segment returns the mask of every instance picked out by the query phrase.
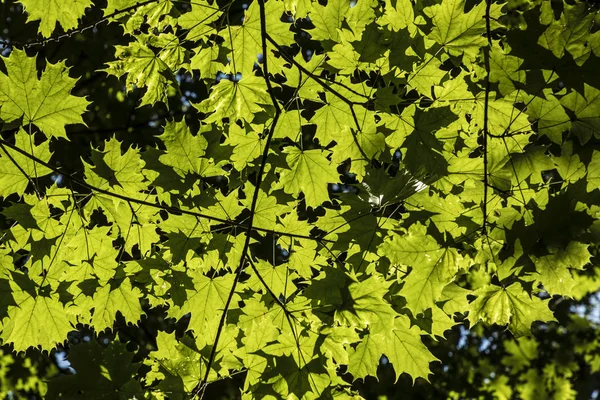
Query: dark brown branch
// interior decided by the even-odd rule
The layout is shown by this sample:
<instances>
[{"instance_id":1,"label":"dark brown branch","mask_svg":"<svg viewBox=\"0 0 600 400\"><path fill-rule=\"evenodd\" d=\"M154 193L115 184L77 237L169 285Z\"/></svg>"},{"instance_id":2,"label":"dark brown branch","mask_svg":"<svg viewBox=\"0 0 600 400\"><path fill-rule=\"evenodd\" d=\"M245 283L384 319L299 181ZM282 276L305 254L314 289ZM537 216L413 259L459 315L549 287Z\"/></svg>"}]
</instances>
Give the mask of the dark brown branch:
<instances>
[{"instance_id":1,"label":"dark brown branch","mask_svg":"<svg viewBox=\"0 0 600 400\"><path fill-rule=\"evenodd\" d=\"M40 198L41 200L41 195L32 179L31 178L9 153L2 142L0 142L0 147L5 154L9 159L11 162L24 176L32 185L36 194L37 194L39 200Z\"/></svg>"},{"instance_id":2,"label":"dark brown branch","mask_svg":"<svg viewBox=\"0 0 600 400\"><path fill-rule=\"evenodd\" d=\"M207 219L207 220L214 221L233 227L241 227L242 225L230 220L200 213L175 207L146 201L133 198L96 187L74 177L44 161L28 153L14 145L0 138L0 144L9 148L37 163L44 166L56 173L60 174L68 180L73 183L88 189L88 190L126 201L159 209L172 213L179 213ZM329 242L331 240L322 239L298 234L282 232L258 227L253 227L254 230L271 234L301 239L316 240L323 240Z\"/></svg>"},{"instance_id":3,"label":"dark brown branch","mask_svg":"<svg viewBox=\"0 0 600 400\"><path fill-rule=\"evenodd\" d=\"M194 388L191 393L192 400L198 396L203 397L207 384L211 368L214 361L218 346L221 333L225 325L226 316L232 300L241 275L247 263L250 259L248 255L251 233L253 229L253 222L261 185L267 162L270 146L276 126L281 114L281 109L275 95L269 78L267 46L266 41L267 30L264 0L258 0L260 16L260 25L262 42L263 60L263 77L265 81L269 95L275 109L275 113L272 124L268 129L257 178L250 208L250 214L246 228L246 235L244 245L242 249L238 267L235 273L235 278L224 307L206 368L206 371L202 380Z\"/></svg>"},{"instance_id":4,"label":"dark brown branch","mask_svg":"<svg viewBox=\"0 0 600 400\"><path fill-rule=\"evenodd\" d=\"M486 35L488 43L487 47L483 51L484 61L486 74L485 79L484 117L483 126L483 142L482 146L483 150L483 177L484 189L482 209L483 215L482 232L485 236L487 233L487 213L488 191L489 186L488 179L488 150L487 146L488 136L489 103L490 85L490 81L489 77L490 73L490 52L492 48L492 43L490 23L491 0L486 0L486 11L485 15L486 31Z\"/></svg>"}]
</instances>

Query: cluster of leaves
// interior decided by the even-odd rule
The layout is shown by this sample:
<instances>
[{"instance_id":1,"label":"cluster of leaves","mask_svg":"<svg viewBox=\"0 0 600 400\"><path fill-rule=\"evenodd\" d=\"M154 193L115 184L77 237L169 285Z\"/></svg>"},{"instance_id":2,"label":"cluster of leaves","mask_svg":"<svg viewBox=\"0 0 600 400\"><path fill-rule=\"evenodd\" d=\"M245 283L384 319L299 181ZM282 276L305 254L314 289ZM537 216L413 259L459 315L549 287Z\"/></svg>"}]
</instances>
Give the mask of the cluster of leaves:
<instances>
[{"instance_id":1,"label":"cluster of leaves","mask_svg":"<svg viewBox=\"0 0 600 400\"><path fill-rule=\"evenodd\" d=\"M96 332L112 331L117 320L137 325L151 309L165 310L165 318L183 321L183 329L157 330L152 347L138 361L121 342L102 347L95 342L73 346L70 359L81 366L77 376L62 376L47 383L9 383L19 390L87 397L119 392L122 398L170 398L203 395L210 383L243 372L242 398L359 398L353 382L376 376L383 355L397 381L402 374L427 381L439 359L433 353L446 334L466 326L484 336L484 327L495 326L503 333L504 370L495 370L483 389L499 398L573 398L573 364L553 363L541 370L532 367L538 346L531 336L539 320L546 331L554 319L550 297L582 299L600 288L596 254L600 237L600 102L598 9L591 3L566 1L362 0L259 0L243 5L233 1L113 0L94 6L88 0L42 3L32 0L19 0L28 25L37 27L41 39L19 43L6 41L0 74L0 192L3 223L0 247L0 341L16 354L36 348L47 352L63 345L72 331L83 326ZM43 49L52 42L74 41L106 23L117 30L118 41L104 44L108 59L75 75L65 60L53 60ZM140 110L167 111L151 135L128 125L127 135L81 139L108 102L117 114L126 97ZM118 82L119 91L97 96L78 87L92 75ZM594 336L576 348L592 372L599 371L599 349ZM597 323L570 321L572 332L585 323L596 333ZM1 369L17 361L8 353L0 358ZM197 85L193 93L185 89L186 81Z\"/></svg>"}]
</instances>

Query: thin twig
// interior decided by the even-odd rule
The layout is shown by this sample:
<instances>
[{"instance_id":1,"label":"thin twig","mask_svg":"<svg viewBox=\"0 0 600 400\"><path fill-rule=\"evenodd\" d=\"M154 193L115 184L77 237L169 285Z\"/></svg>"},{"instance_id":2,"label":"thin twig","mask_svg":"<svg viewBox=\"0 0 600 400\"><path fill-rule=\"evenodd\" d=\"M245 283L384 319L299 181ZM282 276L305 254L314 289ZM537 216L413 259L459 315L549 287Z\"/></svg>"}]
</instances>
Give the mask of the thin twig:
<instances>
[{"instance_id":1,"label":"thin twig","mask_svg":"<svg viewBox=\"0 0 600 400\"><path fill-rule=\"evenodd\" d=\"M39 45L44 45L52 41L57 42L61 41L63 39L72 37L72 35L77 34L96 27L100 24L116 16L123 14L152 3L157 3L161 0L146 0L120 10L116 10L112 13L84 26L74 29L59 35L53 36L47 38L30 41L23 43L0 40L0 45L9 46L16 46L26 48Z\"/></svg>"},{"instance_id":2,"label":"thin twig","mask_svg":"<svg viewBox=\"0 0 600 400\"><path fill-rule=\"evenodd\" d=\"M264 172L266 167L270 146L276 126L281 114L281 109L276 98L269 78L267 46L266 39L266 20L264 0L258 0L260 15L260 23L262 43L263 59L263 76L272 102L275 109L275 113L272 124L268 129L259 169L256 180L256 183L250 208L250 214L247 225L245 241L241 253L239 264L235 273L235 278L226 301L224 307L219 323L203 379L195 387L191 393L192 400L198 396L203 397L207 384L213 362L215 358L221 334L225 325L226 316L232 300L241 275L249 258L248 253L255 212L257 204Z\"/></svg>"},{"instance_id":3,"label":"thin twig","mask_svg":"<svg viewBox=\"0 0 600 400\"><path fill-rule=\"evenodd\" d=\"M489 186L488 181L488 150L487 146L488 136L489 101L490 87L490 52L492 48L492 43L490 23L491 0L486 0L486 11L485 15L486 29L486 35L488 43L487 47L483 49L484 62L486 71L485 82L484 112L483 131L483 169L484 167L483 176L484 190L482 210L483 214L482 231L483 235L487 235L487 213L488 191Z\"/></svg>"},{"instance_id":4,"label":"thin twig","mask_svg":"<svg viewBox=\"0 0 600 400\"><path fill-rule=\"evenodd\" d=\"M233 227L240 227L240 224L228 219L221 218L176 207L141 200L109 191L89 184L72 176L44 161L28 153L16 146L0 138L0 146L3 145L46 167L56 173L60 174L73 183L93 191L115 198L122 200L163 210L172 213L178 213L208 219L206 220L215 221ZM330 241L330 240L298 234L277 231L265 228L253 227L254 230L271 234L301 239Z\"/></svg>"}]
</instances>

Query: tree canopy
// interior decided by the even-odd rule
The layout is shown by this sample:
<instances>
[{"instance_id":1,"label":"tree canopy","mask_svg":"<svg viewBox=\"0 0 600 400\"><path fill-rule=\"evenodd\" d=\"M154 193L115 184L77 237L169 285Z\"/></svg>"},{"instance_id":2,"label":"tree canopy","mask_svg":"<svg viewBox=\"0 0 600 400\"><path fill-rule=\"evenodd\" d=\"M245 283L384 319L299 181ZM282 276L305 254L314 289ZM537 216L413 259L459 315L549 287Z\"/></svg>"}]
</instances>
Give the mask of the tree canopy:
<instances>
[{"instance_id":1,"label":"tree canopy","mask_svg":"<svg viewBox=\"0 0 600 400\"><path fill-rule=\"evenodd\" d=\"M600 6L594 1L558 0L76 0L72 1L5 0L0 3L0 398L132 399L237 398L248 399L342 399L405 398L562 399L588 398L600 395L600 270L597 256L600 240Z\"/></svg>"}]
</instances>

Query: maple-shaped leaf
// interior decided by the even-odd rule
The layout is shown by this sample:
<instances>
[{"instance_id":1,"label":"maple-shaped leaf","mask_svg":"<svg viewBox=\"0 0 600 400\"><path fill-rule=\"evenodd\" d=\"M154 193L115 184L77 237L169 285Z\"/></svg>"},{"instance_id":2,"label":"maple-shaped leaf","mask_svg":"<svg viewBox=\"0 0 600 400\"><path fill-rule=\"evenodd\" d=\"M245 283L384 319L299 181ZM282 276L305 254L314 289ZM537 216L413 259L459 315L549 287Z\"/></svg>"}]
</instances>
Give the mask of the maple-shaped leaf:
<instances>
[{"instance_id":1,"label":"maple-shaped leaf","mask_svg":"<svg viewBox=\"0 0 600 400\"><path fill-rule=\"evenodd\" d=\"M68 69L64 62L53 64L48 63L38 80L35 57L28 57L25 51L15 49L9 56L3 58L6 67L7 75L0 71L0 118L6 122L10 122L22 118L24 124L34 124L48 136L62 137L67 139L65 125L83 123L82 115L86 110L89 103L85 98L69 95L77 80L68 76Z\"/></svg>"},{"instance_id":2,"label":"maple-shaped leaf","mask_svg":"<svg viewBox=\"0 0 600 400\"><path fill-rule=\"evenodd\" d=\"M488 129L491 134L496 135L510 134L512 135L519 134L525 137L525 134L531 131L531 124L528 119L526 114L521 112L516 108L512 99L503 98L488 102ZM485 102L482 98L477 100L477 113L474 122L481 127L483 126ZM514 143L508 143L514 147Z\"/></svg>"},{"instance_id":3,"label":"maple-shaped leaf","mask_svg":"<svg viewBox=\"0 0 600 400\"><path fill-rule=\"evenodd\" d=\"M320 360L316 359L300 367L293 361L291 357L282 357L278 359L277 368L273 370L274 377L270 378L265 382L270 390L276 391L278 398L313 399L318 398L319 394L323 393L330 383L331 380L323 364Z\"/></svg>"},{"instance_id":4,"label":"maple-shaped leaf","mask_svg":"<svg viewBox=\"0 0 600 400\"><path fill-rule=\"evenodd\" d=\"M409 86L417 90L423 96L431 97L431 89L436 85L440 85L447 73L448 72L440 68L442 64L439 59L430 54L427 54L420 64L415 63L413 67L413 71L407 78L407 82ZM406 111L410 112L410 110L415 107L411 105Z\"/></svg>"},{"instance_id":5,"label":"maple-shaped leaf","mask_svg":"<svg viewBox=\"0 0 600 400\"><path fill-rule=\"evenodd\" d=\"M3 326L0 336L4 343L12 343L16 352L24 351L33 346L40 346L42 350L50 350L60 343L65 341L69 332L74 329L76 323L75 314L69 307L65 307L59 300L57 295L46 296L32 293L14 288L13 292L14 300L18 305L8 307L7 317L3 321Z\"/></svg>"},{"instance_id":6,"label":"maple-shaped leaf","mask_svg":"<svg viewBox=\"0 0 600 400\"><path fill-rule=\"evenodd\" d=\"M266 229L275 229L278 227L276 223L277 221L277 217L283 213L286 209L286 207L278 203L276 197L270 196L263 191L259 189L257 200L254 210L254 215L253 224L254 226ZM251 209L252 201L252 197L247 197L240 202L249 210ZM254 187L250 184L246 182L245 187L248 193L254 193Z\"/></svg>"},{"instance_id":7,"label":"maple-shaped leaf","mask_svg":"<svg viewBox=\"0 0 600 400\"><path fill-rule=\"evenodd\" d=\"M430 39L434 40L445 48L450 54L461 56L463 53L473 59L477 56L480 47L483 47L486 43L486 39L484 35L486 31L486 24L485 20L486 10L486 4L482 2L476 5L467 12L465 12L465 0L448 0L425 9L426 14L431 16L433 23L433 28L429 36ZM496 18L499 14L499 5L493 4L492 9L490 14Z\"/></svg>"},{"instance_id":8,"label":"maple-shaped leaf","mask_svg":"<svg viewBox=\"0 0 600 400\"><path fill-rule=\"evenodd\" d=\"M159 101L167 103L168 97L175 94L178 89L175 83L174 72L182 66L186 51L179 44L179 39L171 34L164 34L158 37L147 35L141 35L137 37L137 41L130 43L126 46L115 46L115 60L107 63L106 73L119 77L126 75L126 86L128 91L132 91L135 87L146 88L140 107L147 104L152 105ZM155 53L151 47L161 47L161 52Z\"/></svg>"},{"instance_id":9,"label":"maple-shaped leaf","mask_svg":"<svg viewBox=\"0 0 600 400\"><path fill-rule=\"evenodd\" d=\"M361 0L351 6L351 7L345 15L345 21L353 32L358 35L364 31L365 27L375 19L375 9L378 5L377 0Z\"/></svg>"},{"instance_id":10,"label":"maple-shaped leaf","mask_svg":"<svg viewBox=\"0 0 600 400\"><path fill-rule=\"evenodd\" d=\"M415 325L419 327L424 333L428 333L432 339L437 340L440 338L444 339L445 332L451 329L458 324L453 318L451 314L450 315L437 305L427 310L416 320Z\"/></svg>"},{"instance_id":11,"label":"maple-shaped leaf","mask_svg":"<svg viewBox=\"0 0 600 400\"><path fill-rule=\"evenodd\" d=\"M242 171L246 166L250 164L261 155L263 143L264 141L254 129L243 128L235 124L229 124L228 129L226 142L224 143L234 147L233 153L231 157L234 166L238 171Z\"/></svg>"},{"instance_id":12,"label":"maple-shaped leaf","mask_svg":"<svg viewBox=\"0 0 600 400\"><path fill-rule=\"evenodd\" d=\"M262 282L264 281L269 289L276 295L286 298L296 290L296 286L292 281L299 277L292 271L290 271L288 266L284 264L278 266L274 266L262 260L258 260L255 264L257 270L260 275L260 279L254 272L255 271L250 272L251 276L247 283L251 287L257 290L266 290Z\"/></svg>"},{"instance_id":13,"label":"maple-shaped leaf","mask_svg":"<svg viewBox=\"0 0 600 400\"><path fill-rule=\"evenodd\" d=\"M327 159L327 152L322 150L302 150L296 147L287 146L283 151L286 155L286 159L289 169L282 169L279 184L287 194L299 195L301 191L304 194L306 203L308 207L316 207L329 200L328 188L328 184L339 182L339 174L335 165Z\"/></svg>"},{"instance_id":14,"label":"maple-shaped leaf","mask_svg":"<svg viewBox=\"0 0 600 400\"><path fill-rule=\"evenodd\" d=\"M534 338L526 337L521 337L513 341L506 342L505 345L508 355L503 358L502 363L505 365L518 371L530 365L531 361L535 359L538 353L538 344Z\"/></svg>"},{"instance_id":15,"label":"maple-shaped leaf","mask_svg":"<svg viewBox=\"0 0 600 400\"><path fill-rule=\"evenodd\" d=\"M86 180L95 186L104 189L108 189L112 187L121 187L125 192L134 193L147 187L148 185L142 172L145 163L141 158L139 150L132 148L128 148L126 152L122 154L120 142L113 137L105 142L103 151L94 150L92 154L93 168L86 164Z\"/></svg>"},{"instance_id":16,"label":"maple-shaped leaf","mask_svg":"<svg viewBox=\"0 0 600 400\"><path fill-rule=\"evenodd\" d=\"M393 263L411 266L412 270L404 280L404 285L400 294L406 298L407 306L413 313L417 314L432 306L440 299L444 287L451 282L458 270L460 257L454 248L442 248L434 238L426 234L426 228L419 224L413 224L406 235L393 235L391 240L383 243L378 250L378 254L387 257Z\"/></svg>"},{"instance_id":17,"label":"maple-shaped leaf","mask_svg":"<svg viewBox=\"0 0 600 400\"><path fill-rule=\"evenodd\" d=\"M203 158L208 144L207 140L200 134L193 135L184 120L177 122L170 122L164 127L164 131L160 138L163 142L166 148L166 154L159 156L159 161L165 165L171 166L179 176L185 177L187 173L194 173L202 175L205 170L210 167L210 160Z\"/></svg>"},{"instance_id":18,"label":"maple-shaped leaf","mask_svg":"<svg viewBox=\"0 0 600 400\"><path fill-rule=\"evenodd\" d=\"M253 2L244 13L242 24L234 26L227 26L221 34L225 39L225 47L231 50L230 58L229 71L235 74L240 73L244 76L251 76L255 65L258 60L258 55L263 53L262 44L261 23L258 3ZM294 38L294 34L290 29L290 25L281 21L281 16L284 11L284 6L283 2L279 2L270 1L264 3L265 9L266 19L265 23L269 33L281 45L291 45L295 43Z\"/></svg>"},{"instance_id":19,"label":"maple-shaped leaf","mask_svg":"<svg viewBox=\"0 0 600 400\"><path fill-rule=\"evenodd\" d=\"M204 364L201 360L201 355L190 337L186 335L178 340L174 333L170 334L160 331L157 336L156 341L158 349L150 353L151 362L154 367L158 369L158 374L162 374L166 375L161 381L159 386L165 390L182 390L186 392L191 392L198 381L204 378L202 374L205 369Z\"/></svg>"},{"instance_id":20,"label":"maple-shaped leaf","mask_svg":"<svg viewBox=\"0 0 600 400\"><path fill-rule=\"evenodd\" d=\"M301 114L298 110L284 110L281 114L274 131L273 138L278 139L286 138L287 137L294 141L298 139L302 133L301 129L303 125L307 124L306 120Z\"/></svg>"},{"instance_id":21,"label":"maple-shaped leaf","mask_svg":"<svg viewBox=\"0 0 600 400\"><path fill-rule=\"evenodd\" d=\"M542 173L548 170L552 170L554 166L550 157L545 154L546 148L541 146L528 149L529 151L521 154L517 154L512 157L512 166L515 177L513 178L518 182L530 177L531 183L537 184L542 182Z\"/></svg>"},{"instance_id":22,"label":"maple-shaped leaf","mask_svg":"<svg viewBox=\"0 0 600 400\"><path fill-rule=\"evenodd\" d=\"M400 316L394 320L393 328L387 333L384 339L385 348L384 352L393 366L396 374L397 381L402 373L407 373L413 381L419 377L429 381L428 377L430 373L429 363L439 361L427 348L420 339L420 330L414 326L410 327L410 322L408 318L404 316Z\"/></svg>"},{"instance_id":23,"label":"maple-shaped leaf","mask_svg":"<svg viewBox=\"0 0 600 400\"><path fill-rule=\"evenodd\" d=\"M350 8L350 3L343 0L335 0L327 2L327 6L318 5L316 4L312 6L312 10L310 14L310 18L315 28L309 31L311 36L316 40L338 40L338 30L341 26L344 19L345 15Z\"/></svg>"},{"instance_id":24,"label":"maple-shaped leaf","mask_svg":"<svg viewBox=\"0 0 600 400\"><path fill-rule=\"evenodd\" d=\"M112 246L112 240L109 235L110 227L96 227L96 228L86 231L84 235L74 235L65 240L64 244L68 250L65 255L65 260L74 265L80 265L81 269L74 277L80 278L81 282L92 277L99 280L100 284L104 285L114 276L118 265L116 260L120 251ZM86 266L90 267L88 272Z\"/></svg>"},{"instance_id":25,"label":"maple-shaped leaf","mask_svg":"<svg viewBox=\"0 0 600 400\"><path fill-rule=\"evenodd\" d=\"M600 189L600 151L593 150L593 153L591 162L588 166L588 170L587 174L588 178L587 191L592 192L593 190Z\"/></svg>"},{"instance_id":26,"label":"maple-shaped leaf","mask_svg":"<svg viewBox=\"0 0 600 400\"><path fill-rule=\"evenodd\" d=\"M407 208L412 211L415 217L428 215L431 222L442 232L447 232L456 237L464 233L466 228L458 224L459 218L466 217L469 210L465 208L461 197L449 194L445 198L440 196L436 192L429 193L424 190L410 197L410 199L407 203Z\"/></svg>"},{"instance_id":27,"label":"maple-shaped leaf","mask_svg":"<svg viewBox=\"0 0 600 400\"><path fill-rule=\"evenodd\" d=\"M378 332L388 327L396 314L389 303L383 299L388 290L389 283L377 276L372 276L365 281L349 283L347 287L341 290L342 302L337 308L335 312L335 318L341 325L346 326L357 327L370 326L371 332Z\"/></svg>"},{"instance_id":28,"label":"maple-shaped leaf","mask_svg":"<svg viewBox=\"0 0 600 400\"><path fill-rule=\"evenodd\" d=\"M442 306L443 311L450 315L452 315L458 312L464 312L468 309L468 305L467 296L470 292L470 291L459 286L454 283L450 283L444 287L441 297L439 301Z\"/></svg>"},{"instance_id":29,"label":"maple-shaped leaf","mask_svg":"<svg viewBox=\"0 0 600 400\"><path fill-rule=\"evenodd\" d=\"M572 241L563 249L541 257L535 257L536 270L540 281L548 293L562 295L570 296L575 282L571 273L570 269L582 269L589 261L591 256L588 250L588 245L578 242Z\"/></svg>"},{"instance_id":30,"label":"maple-shaped leaf","mask_svg":"<svg viewBox=\"0 0 600 400\"><path fill-rule=\"evenodd\" d=\"M443 146L435 132L449 125L458 118L448 107L430 109L425 112L412 105L403 110L402 115L394 117L395 123L386 124L389 128L396 129L385 141L393 149L403 146L405 154L403 160L407 168L413 175L417 175L424 170L433 175L440 174L445 174L447 167L447 162L443 154Z\"/></svg>"},{"instance_id":31,"label":"maple-shaped leaf","mask_svg":"<svg viewBox=\"0 0 600 400\"><path fill-rule=\"evenodd\" d=\"M111 281L106 285L98 290L94 295L91 303L94 308L94 313L90 323L96 331L100 332L107 328L112 328L117 312L120 312L128 323L137 323L143 313L140 301L142 295L140 289L136 288L132 286L130 281L127 277L126 279L115 279Z\"/></svg>"},{"instance_id":32,"label":"maple-shaped leaf","mask_svg":"<svg viewBox=\"0 0 600 400\"><path fill-rule=\"evenodd\" d=\"M354 50L350 43L344 41L344 43L335 45L332 52L328 53L329 60L328 58L327 64L339 70L339 74L350 75L360 66L360 54Z\"/></svg>"},{"instance_id":33,"label":"maple-shaped leaf","mask_svg":"<svg viewBox=\"0 0 600 400\"><path fill-rule=\"evenodd\" d=\"M55 29L58 22L65 32L78 26L79 19L84 15L86 8L92 5L92 0L73 0L68 2L39 0L18 0L23 4L24 8L28 15L27 21L41 21L38 30L44 37L49 37Z\"/></svg>"},{"instance_id":34,"label":"maple-shaped leaf","mask_svg":"<svg viewBox=\"0 0 600 400\"><path fill-rule=\"evenodd\" d=\"M582 163L578 154L573 152L573 142L569 141L564 143L561 149L561 156L553 158L556 169L565 183L566 184L575 182L582 178L586 175L586 166ZM588 185L594 181L591 178L594 173L590 174L594 168L591 162L588 168Z\"/></svg>"},{"instance_id":35,"label":"maple-shaped leaf","mask_svg":"<svg viewBox=\"0 0 600 400\"><path fill-rule=\"evenodd\" d=\"M216 5L211 5L207 0L201 0L199 1L194 1L191 5L191 11L183 14L177 20L178 24L183 28L189 30L186 37L186 40L197 41L206 37L216 32L215 28L209 25L220 18L221 12Z\"/></svg>"},{"instance_id":36,"label":"maple-shaped leaf","mask_svg":"<svg viewBox=\"0 0 600 400\"><path fill-rule=\"evenodd\" d=\"M0 150L0 197L7 197L12 194L15 193L21 196L32 179L47 175L53 171L40 164L35 162L19 153L6 147ZM33 144L33 136L28 134L21 128L15 136L16 146L21 149L46 162L48 162L51 156L49 148L49 142L46 141L38 145Z\"/></svg>"},{"instance_id":37,"label":"maple-shaped leaf","mask_svg":"<svg viewBox=\"0 0 600 400\"><path fill-rule=\"evenodd\" d=\"M173 308L172 316L176 318L180 318L189 312L192 313L190 321L189 329L194 331L198 347L202 347L213 342L218 328L218 322L220 318L220 314L223 310L233 283L234 277L231 273L224 276L211 279L203 275L195 276L193 289L185 289L186 300L184 306L177 306Z\"/></svg>"},{"instance_id":38,"label":"maple-shaped leaf","mask_svg":"<svg viewBox=\"0 0 600 400\"><path fill-rule=\"evenodd\" d=\"M336 140L338 135L342 132L346 135L350 134L347 129L349 127L355 128L351 111L347 104L337 97L329 94L325 95L327 101L322 107L318 109L310 120L311 123L316 124L316 133L315 137L319 140L322 145L327 145ZM364 110L364 113L358 113L363 121L359 120L359 124L364 125L365 120L361 117L371 114ZM371 130L371 126L375 128L373 119L367 125L367 129Z\"/></svg>"},{"instance_id":39,"label":"maple-shaped leaf","mask_svg":"<svg viewBox=\"0 0 600 400\"><path fill-rule=\"evenodd\" d=\"M544 301L535 296L532 296L523 290L520 284L515 283L507 287L503 287L492 285L488 285L479 289L474 293L478 297L469 305L469 321L474 324L481 320L489 324L508 325L509 330L517 337L524 336L531 336L531 324L535 321L540 321L547 322L555 320L552 312L548 307L548 301Z\"/></svg>"},{"instance_id":40,"label":"maple-shaped leaf","mask_svg":"<svg viewBox=\"0 0 600 400\"><path fill-rule=\"evenodd\" d=\"M104 8L104 15L105 17L114 13L128 9L130 10L128 20L136 20L135 22L127 21L128 25L133 25L142 24L138 20L147 18L148 23L156 24L161 16L168 13L173 5L172 1L165 1L147 2L150 4L140 5L139 0L107 0L106 8ZM118 14L116 18L121 17Z\"/></svg>"},{"instance_id":41,"label":"maple-shaped leaf","mask_svg":"<svg viewBox=\"0 0 600 400\"><path fill-rule=\"evenodd\" d=\"M526 112L532 121L537 121L538 132L547 136L554 142L560 144L562 143L562 133L571 129L571 120L558 100L549 90L544 93L545 98L537 96L531 98L527 103L528 104Z\"/></svg>"},{"instance_id":42,"label":"maple-shaped leaf","mask_svg":"<svg viewBox=\"0 0 600 400\"><path fill-rule=\"evenodd\" d=\"M600 102L600 90L597 89L587 84L584 84L584 91L583 95L574 90L560 99L560 103L575 114L576 118L571 124L571 132L577 136L581 144L586 144L594 134L600 130L600 117L597 112Z\"/></svg>"},{"instance_id":43,"label":"maple-shaped leaf","mask_svg":"<svg viewBox=\"0 0 600 400\"><path fill-rule=\"evenodd\" d=\"M251 123L257 113L264 111L264 105L271 105L271 100L266 90L266 85L263 77L251 76L240 79L241 80L235 82L228 79L223 79L211 89L210 97L195 106L202 112L213 113L203 121L220 123L222 119L227 118L233 121L241 119Z\"/></svg>"},{"instance_id":44,"label":"maple-shaped leaf","mask_svg":"<svg viewBox=\"0 0 600 400\"><path fill-rule=\"evenodd\" d=\"M420 330L416 327L411 327L408 318L404 316L400 316L383 332L375 334L371 333L362 338L355 350L350 352L349 358L348 371L353 375L354 379L376 376L377 367L381 357L384 353L395 368L396 380L404 373L408 373L413 380L419 377L427 380L430 373L429 363L437 360L422 342L420 336Z\"/></svg>"},{"instance_id":45,"label":"maple-shaped leaf","mask_svg":"<svg viewBox=\"0 0 600 400\"><path fill-rule=\"evenodd\" d=\"M490 82L497 82L500 93L505 96L511 94L515 89L515 84L520 83L525 83L525 71L519 70L523 62L523 59L510 55L509 49L503 49L498 46L493 46L490 52L490 69L489 78Z\"/></svg>"},{"instance_id":46,"label":"maple-shaped leaf","mask_svg":"<svg viewBox=\"0 0 600 400\"><path fill-rule=\"evenodd\" d=\"M262 348L265 353L278 356L291 356L296 364L301 368L312 360L319 356L314 352L315 345L319 337L319 335L309 332L302 333L297 335L291 332L286 332L279 335L274 343Z\"/></svg>"},{"instance_id":47,"label":"maple-shaped leaf","mask_svg":"<svg viewBox=\"0 0 600 400\"><path fill-rule=\"evenodd\" d=\"M368 334L363 337L354 350L351 350L349 356L348 370L355 379L363 379L369 376L377 376L377 368L385 347L384 336L381 334Z\"/></svg>"},{"instance_id":48,"label":"maple-shaped leaf","mask_svg":"<svg viewBox=\"0 0 600 400\"><path fill-rule=\"evenodd\" d=\"M560 58L564 56L565 52L569 52L578 65L582 65L589 57L591 53L587 43L590 36L590 30L594 18L594 14L589 12L584 3L578 3L573 5L566 3L559 20L553 20L538 40L538 44L547 49L551 50L555 57Z\"/></svg>"},{"instance_id":49,"label":"maple-shaped leaf","mask_svg":"<svg viewBox=\"0 0 600 400\"><path fill-rule=\"evenodd\" d=\"M381 18L380 21L382 25L387 25L391 27L393 31L398 31L402 29L409 28L409 31L413 32L415 28L414 21L414 5L408 0L386 0L385 13Z\"/></svg>"},{"instance_id":50,"label":"maple-shaped leaf","mask_svg":"<svg viewBox=\"0 0 600 400\"><path fill-rule=\"evenodd\" d=\"M347 128L338 133L339 137L336 145L333 149L332 161L337 164L342 164L346 159L350 159L351 163L350 171L356 174L359 180L364 176L366 167L370 160L382 153L385 149L385 138L383 134L375 132L375 130L370 131L363 129L355 134L351 133L349 128Z\"/></svg>"}]
</instances>

